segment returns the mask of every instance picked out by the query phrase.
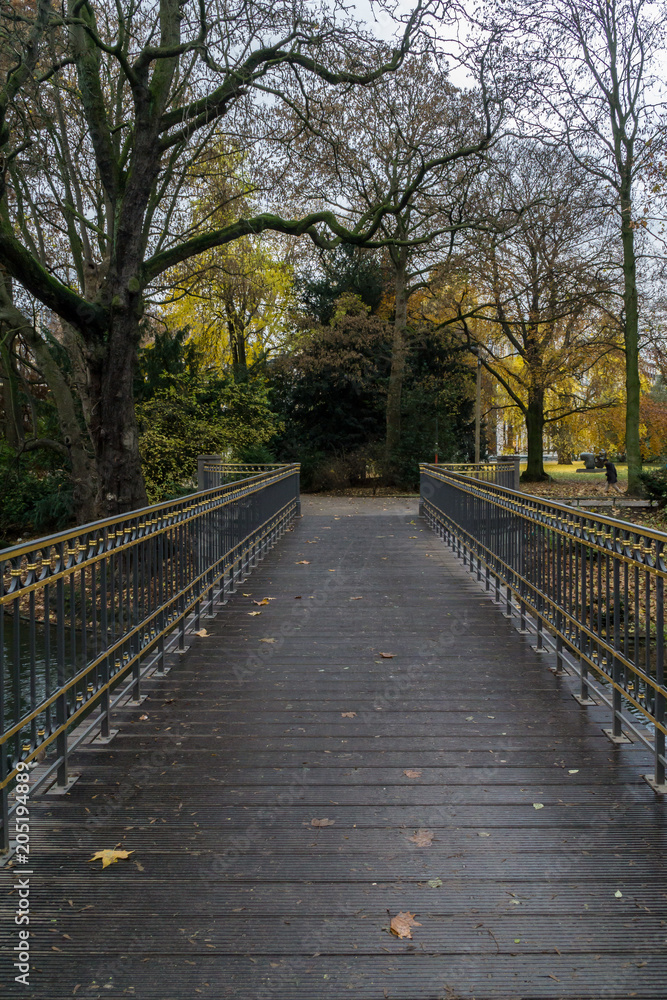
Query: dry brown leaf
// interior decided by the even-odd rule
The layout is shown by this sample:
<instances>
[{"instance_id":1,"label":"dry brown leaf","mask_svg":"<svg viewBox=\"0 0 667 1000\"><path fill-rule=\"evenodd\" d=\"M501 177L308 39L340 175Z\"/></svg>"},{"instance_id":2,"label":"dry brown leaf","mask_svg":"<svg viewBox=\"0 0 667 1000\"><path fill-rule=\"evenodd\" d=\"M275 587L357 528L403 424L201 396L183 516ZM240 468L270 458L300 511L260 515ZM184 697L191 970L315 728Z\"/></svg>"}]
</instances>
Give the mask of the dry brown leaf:
<instances>
[{"instance_id":1,"label":"dry brown leaf","mask_svg":"<svg viewBox=\"0 0 667 1000\"><path fill-rule=\"evenodd\" d=\"M406 769L402 772L409 778L418 778L422 776L422 770L418 769Z\"/></svg>"},{"instance_id":2,"label":"dry brown leaf","mask_svg":"<svg viewBox=\"0 0 667 1000\"><path fill-rule=\"evenodd\" d=\"M300 565L308 565L310 561L306 560L300 560L295 563L295 564Z\"/></svg>"},{"instance_id":3,"label":"dry brown leaf","mask_svg":"<svg viewBox=\"0 0 667 1000\"><path fill-rule=\"evenodd\" d=\"M392 653L380 652L380 657L385 658L394 658L395 654Z\"/></svg>"},{"instance_id":4,"label":"dry brown leaf","mask_svg":"<svg viewBox=\"0 0 667 1000\"><path fill-rule=\"evenodd\" d=\"M349 600L354 601L360 600L364 598L361 596L356 596L354 597L350 597Z\"/></svg>"},{"instance_id":5,"label":"dry brown leaf","mask_svg":"<svg viewBox=\"0 0 667 1000\"><path fill-rule=\"evenodd\" d=\"M420 847L431 846L434 835L433 831L422 829L418 829L414 835L407 839Z\"/></svg>"},{"instance_id":6,"label":"dry brown leaf","mask_svg":"<svg viewBox=\"0 0 667 1000\"><path fill-rule=\"evenodd\" d=\"M327 818L318 819L314 817L311 821L311 826L317 828L328 827L334 825L335 821L331 819Z\"/></svg>"},{"instance_id":7,"label":"dry brown leaf","mask_svg":"<svg viewBox=\"0 0 667 1000\"><path fill-rule=\"evenodd\" d=\"M139 716L140 721L147 721L149 718L148 714L143 713L140 717Z\"/></svg>"},{"instance_id":8,"label":"dry brown leaf","mask_svg":"<svg viewBox=\"0 0 667 1000\"><path fill-rule=\"evenodd\" d=\"M277 639L273 638L263 638L259 640L259 641L267 643L275 643Z\"/></svg>"},{"instance_id":9,"label":"dry brown leaf","mask_svg":"<svg viewBox=\"0 0 667 1000\"><path fill-rule=\"evenodd\" d=\"M250 616L256 616L261 615L261 612L259 611L255 611L247 613Z\"/></svg>"},{"instance_id":10,"label":"dry brown leaf","mask_svg":"<svg viewBox=\"0 0 667 1000\"><path fill-rule=\"evenodd\" d=\"M255 600L252 602L256 605L261 606L268 605L269 601L268 597L263 599L259 601Z\"/></svg>"},{"instance_id":11,"label":"dry brown leaf","mask_svg":"<svg viewBox=\"0 0 667 1000\"><path fill-rule=\"evenodd\" d=\"M102 860L102 867L105 868L121 859L125 859L135 851L114 850L108 849L96 852L89 860L89 863L96 860Z\"/></svg>"},{"instance_id":12,"label":"dry brown leaf","mask_svg":"<svg viewBox=\"0 0 667 1000\"><path fill-rule=\"evenodd\" d=\"M207 630L204 628L197 630L193 633L201 637L205 637L209 634Z\"/></svg>"},{"instance_id":13,"label":"dry brown leaf","mask_svg":"<svg viewBox=\"0 0 667 1000\"><path fill-rule=\"evenodd\" d=\"M423 926L413 918L416 916L408 911L399 912L399 913L391 919L390 926L390 932L399 938L405 938L412 939L412 934L411 927Z\"/></svg>"},{"instance_id":14,"label":"dry brown leaf","mask_svg":"<svg viewBox=\"0 0 667 1000\"><path fill-rule=\"evenodd\" d=\"M351 712L343 712L342 711L341 716L345 718L352 718L356 717L357 713L353 711L349 711Z\"/></svg>"}]
</instances>

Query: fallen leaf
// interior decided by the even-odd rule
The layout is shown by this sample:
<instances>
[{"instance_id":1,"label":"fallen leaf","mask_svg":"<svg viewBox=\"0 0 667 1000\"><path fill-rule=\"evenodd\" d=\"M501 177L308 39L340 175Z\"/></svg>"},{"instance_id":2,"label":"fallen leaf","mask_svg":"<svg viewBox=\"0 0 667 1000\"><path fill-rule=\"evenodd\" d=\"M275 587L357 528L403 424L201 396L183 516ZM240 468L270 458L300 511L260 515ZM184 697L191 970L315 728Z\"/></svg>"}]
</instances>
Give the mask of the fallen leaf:
<instances>
[{"instance_id":1,"label":"fallen leaf","mask_svg":"<svg viewBox=\"0 0 667 1000\"><path fill-rule=\"evenodd\" d=\"M396 654L390 653L380 652L380 657L385 658L394 658Z\"/></svg>"},{"instance_id":2,"label":"fallen leaf","mask_svg":"<svg viewBox=\"0 0 667 1000\"><path fill-rule=\"evenodd\" d=\"M298 595L293 598L295 599L302 599L302 595Z\"/></svg>"},{"instance_id":3,"label":"fallen leaf","mask_svg":"<svg viewBox=\"0 0 667 1000\"><path fill-rule=\"evenodd\" d=\"M345 718L352 718L356 717L357 713L355 712L351 711L349 712L343 712L342 711L341 716Z\"/></svg>"},{"instance_id":4,"label":"fallen leaf","mask_svg":"<svg viewBox=\"0 0 667 1000\"><path fill-rule=\"evenodd\" d=\"M261 612L259 611L255 611L247 613L250 616L256 616L261 615Z\"/></svg>"},{"instance_id":5,"label":"fallen leaf","mask_svg":"<svg viewBox=\"0 0 667 1000\"><path fill-rule=\"evenodd\" d=\"M317 828L328 827L334 825L335 821L331 819L327 818L318 819L314 817L311 821L311 826Z\"/></svg>"},{"instance_id":6,"label":"fallen leaf","mask_svg":"<svg viewBox=\"0 0 667 1000\"><path fill-rule=\"evenodd\" d=\"M487 838L490 837L490 833L486 831L478 831L478 836L483 838Z\"/></svg>"},{"instance_id":7,"label":"fallen leaf","mask_svg":"<svg viewBox=\"0 0 667 1000\"><path fill-rule=\"evenodd\" d=\"M418 769L406 769L402 772L409 778L418 778L422 776L422 771Z\"/></svg>"},{"instance_id":8,"label":"fallen leaf","mask_svg":"<svg viewBox=\"0 0 667 1000\"><path fill-rule=\"evenodd\" d=\"M93 861L101 859L102 861L102 867L105 868L121 859L125 859L135 851L114 850L108 849L106 850L98 851L89 859L89 863Z\"/></svg>"},{"instance_id":9,"label":"fallen leaf","mask_svg":"<svg viewBox=\"0 0 667 1000\"><path fill-rule=\"evenodd\" d=\"M205 637L209 634L207 630L204 628L197 630L193 633L201 637Z\"/></svg>"},{"instance_id":10,"label":"fallen leaf","mask_svg":"<svg viewBox=\"0 0 667 1000\"><path fill-rule=\"evenodd\" d=\"M521 943L521 939L514 939L514 943L517 944Z\"/></svg>"},{"instance_id":11,"label":"fallen leaf","mask_svg":"<svg viewBox=\"0 0 667 1000\"><path fill-rule=\"evenodd\" d=\"M148 715L144 713L139 717L140 721L145 721L149 719L149 717Z\"/></svg>"},{"instance_id":12,"label":"fallen leaf","mask_svg":"<svg viewBox=\"0 0 667 1000\"><path fill-rule=\"evenodd\" d=\"M427 885L432 888L440 888L443 884L442 880L439 878L428 880Z\"/></svg>"},{"instance_id":13,"label":"fallen leaf","mask_svg":"<svg viewBox=\"0 0 667 1000\"><path fill-rule=\"evenodd\" d=\"M421 829L416 831L414 835L407 839L420 847L431 846L434 835L433 831Z\"/></svg>"},{"instance_id":14,"label":"fallen leaf","mask_svg":"<svg viewBox=\"0 0 667 1000\"><path fill-rule=\"evenodd\" d=\"M363 597L361 596L357 596L353 597L350 597L349 600L351 601L355 601L363 599Z\"/></svg>"},{"instance_id":15,"label":"fallen leaf","mask_svg":"<svg viewBox=\"0 0 667 1000\"><path fill-rule=\"evenodd\" d=\"M414 920L415 914L406 911L399 913L391 919L390 926L390 932L399 938L407 938L412 939L411 927L421 926L420 923Z\"/></svg>"},{"instance_id":16,"label":"fallen leaf","mask_svg":"<svg viewBox=\"0 0 667 1000\"><path fill-rule=\"evenodd\" d=\"M572 775L575 774L579 773L579 769L570 769L569 771L568 769L568 774Z\"/></svg>"},{"instance_id":17,"label":"fallen leaf","mask_svg":"<svg viewBox=\"0 0 667 1000\"><path fill-rule=\"evenodd\" d=\"M332 573L336 571L335 569L328 569L328 572L332 572Z\"/></svg>"},{"instance_id":18,"label":"fallen leaf","mask_svg":"<svg viewBox=\"0 0 667 1000\"><path fill-rule=\"evenodd\" d=\"M614 895L615 895L616 898L622 898L623 893L619 890L617 890Z\"/></svg>"},{"instance_id":19,"label":"fallen leaf","mask_svg":"<svg viewBox=\"0 0 667 1000\"><path fill-rule=\"evenodd\" d=\"M259 601L255 600L252 602L256 605L261 606L268 605L269 601L268 597L263 599Z\"/></svg>"},{"instance_id":20,"label":"fallen leaf","mask_svg":"<svg viewBox=\"0 0 667 1000\"><path fill-rule=\"evenodd\" d=\"M533 808L536 810L540 810L544 808L544 805L541 803L533 803Z\"/></svg>"},{"instance_id":21,"label":"fallen leaf","mask_svg":"<svg viewBox=\"0 0 667 1000\"><path fill-rule=\"evenodd\" d=\"M305 560L300 560L295 563L295 564L300 565L308 565L309 563L309 561Z\"/></svg>"},{"instance_id":22,"label":"fallen leaf","mask_svg":"<svg viewBox=\"0 0 667 1000\"><path fill-rule=\"evenodd\" d=\"M259 640L259 641L267 643L275 643L277 639L273 638L263 638Z\"/></svg>"}]
</instances>

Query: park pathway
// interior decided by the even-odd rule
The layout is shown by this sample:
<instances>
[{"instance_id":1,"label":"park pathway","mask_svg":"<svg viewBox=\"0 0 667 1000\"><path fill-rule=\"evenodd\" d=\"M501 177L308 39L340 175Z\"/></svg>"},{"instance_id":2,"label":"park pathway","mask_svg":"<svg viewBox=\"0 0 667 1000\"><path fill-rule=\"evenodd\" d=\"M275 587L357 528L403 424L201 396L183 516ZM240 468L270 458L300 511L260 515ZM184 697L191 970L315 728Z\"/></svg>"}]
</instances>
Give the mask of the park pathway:
<instances>
[{"instance_id":1,"label":"park pathway","mask_svg":"<svg viewBox=\"0 0 667 1000\"><path fill-rule=\"evenodd\" d=\"M344 1000L538 1000L646 999L667 997L667 904L665 807L640 777L652 764L634 745L613 747L600 730L608 721L598 710L578 707L567 684L549 672L550 656L538 656L418 517L413 500L304 498L304 516L213 618L167 678L147 683L148 700L121 715L118 735L107 747L88 747L72 763L82 776L66 796L42 795L32 809L31 938L33 970L29 989L12 984L13 896L3 892L1 995L40 999L130 997L140 1000ZM390 934L390 921L400 913L415 915L411 940ZM106 868L88 858L104 848L133 853Z\"/></svg>"}]
</instances>

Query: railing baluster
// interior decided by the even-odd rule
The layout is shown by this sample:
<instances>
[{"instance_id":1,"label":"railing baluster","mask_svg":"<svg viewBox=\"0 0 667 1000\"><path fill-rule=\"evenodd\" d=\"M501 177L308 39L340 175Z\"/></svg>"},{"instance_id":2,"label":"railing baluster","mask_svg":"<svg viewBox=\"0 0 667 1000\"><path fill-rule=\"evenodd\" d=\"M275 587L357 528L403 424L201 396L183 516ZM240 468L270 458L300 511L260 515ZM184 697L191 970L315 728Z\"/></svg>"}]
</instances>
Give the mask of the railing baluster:
<instances>
[{"instance_id":1,"label":"railing baluster","mask_svg":"<svg viewBox=\"0 0 667 1000\"><path fill-rule=\"evenodd\" d=\"M139 701L145 671L166 672L166 653L175 645L184 650L186 633L199 625L202 610L211 612L218 597L224 603L226 585L233 592L236 581L251 570L282 534L299 509L298 465L269 466L257 469L241 467L233 485L212 486L206 493L170 502L66 532L0 552L0 853L8 848L12 809L8 795L15 780L8 777L21 757L32 758L55 741L56 757L33 774L33 791L54 780L62 788L70 782L69 757L74 748L97 731L104 742L112 737L111 714L118 701ZM38 628L43 631L43 662L37 642ZM78 712L84 704L97 711ZM38 619L43 600L43 621Z\"/></svg>"},{"instance_id":2,"label":"railing baluster","mask_svg":"<svg viewBox=\"0 0 667 1000\"><path fill-rule=\"evenodd\" d=\"M665 716L667 696L664 675L664 582L667 570L662 558L667 535L650 529L630 528L615 519L521 494L507 487L503 467L465 465L420 466L420 510L431 526L443 537L453 553L476 574L485 591L489 591L491 574L497 603L504 587L506 617L518 616L519 629L536 633L536 651L555 650L555 675L571 672L579 677L578 701L583 705L596 704L590 693L612 710L612 728L606 732L615 743L628 742L628 733L653 749L656 770L650 784L665 792ZM486 569L482 585L482 562ZM641 729L642 716L648 727Z\"/></svg>"}]
</instances>

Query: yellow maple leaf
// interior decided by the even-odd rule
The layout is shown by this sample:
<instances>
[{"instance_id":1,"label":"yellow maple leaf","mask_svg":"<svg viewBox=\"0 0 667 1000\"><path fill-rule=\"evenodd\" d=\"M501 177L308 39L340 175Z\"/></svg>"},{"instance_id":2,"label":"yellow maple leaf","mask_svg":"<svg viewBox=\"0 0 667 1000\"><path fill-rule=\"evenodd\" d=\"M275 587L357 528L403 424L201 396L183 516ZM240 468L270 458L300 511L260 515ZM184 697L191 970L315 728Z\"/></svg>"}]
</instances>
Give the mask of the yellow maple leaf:
<instances>
[{"instance_id":1,"label":"yellow maple leaf","mask_svg":"<svg viewBox=\"0 0 667 1000\"><path fill-rule=\"evenodd\" d=\"M105 868L121 859L127 859L134 851L117 850L107 849L96 852L89 860L89 862L101 859L102 861L102 867Z\"/></svg>"}]
</instances>

